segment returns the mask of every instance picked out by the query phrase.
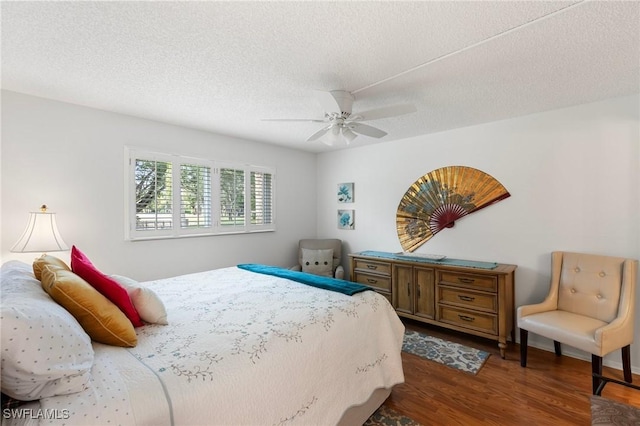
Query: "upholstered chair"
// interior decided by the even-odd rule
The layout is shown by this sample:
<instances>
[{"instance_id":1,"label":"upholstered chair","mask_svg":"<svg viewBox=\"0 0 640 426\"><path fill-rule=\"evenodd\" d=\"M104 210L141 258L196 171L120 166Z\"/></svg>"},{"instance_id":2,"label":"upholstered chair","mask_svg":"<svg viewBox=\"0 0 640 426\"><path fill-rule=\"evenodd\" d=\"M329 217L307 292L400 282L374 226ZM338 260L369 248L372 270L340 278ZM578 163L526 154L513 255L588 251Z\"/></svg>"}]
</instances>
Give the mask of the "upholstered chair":
<instances>
[{"instance_id":1,"label":"upholstered chair","mask_svg":"<svg viewBox=\"0 0 640 426\"><path fill-rule=\"evenodd\" d=\"M300 270L318 275L330 276L335 278L344 279L344 268L340 265L342 252L342 241L339 239L303 239L299 241L298 250L298 258L299 264L289 269L301 271Z\"/></svg>"},{"instance_id":2,"label":"upholstered chair","mask_svg":"<svg viewBox=\"0 0 640 426\"><path fill-rule=\"evenodd\" d=\"M631 384L630 346L633 341L634 329L635 292L638 264L637 260L597 255L566 252L552 252L551 284L549 293L543 302L531 305L520 306L517 311L517 320L520 330L521 366L526 368L528 331L553 340L556 355L560 356L562 343L592 354L592 379L593 391L595 395L602 378L602 358L607 354L618 349L622 350L624 380Z\"/></svg>"}]
</instances>

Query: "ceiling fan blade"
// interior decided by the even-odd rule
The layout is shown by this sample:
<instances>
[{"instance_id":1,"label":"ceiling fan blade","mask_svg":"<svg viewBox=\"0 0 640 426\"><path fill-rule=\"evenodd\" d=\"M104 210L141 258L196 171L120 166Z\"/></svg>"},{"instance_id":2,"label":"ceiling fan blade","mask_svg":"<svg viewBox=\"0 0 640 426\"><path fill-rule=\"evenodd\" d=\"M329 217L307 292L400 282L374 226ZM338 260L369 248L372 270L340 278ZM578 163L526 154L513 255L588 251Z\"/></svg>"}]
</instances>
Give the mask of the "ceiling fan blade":
<instances>
[{"instance_id":1,"label":"ceiling fan blade","mask_svg":"<svg viewBox=\"0 0 640 426\"><path fill-rule=\"evenodd\" d=\"M397 105L385 107L380 108L361 112L350 118L350 120L365 121L375 120L379 119L400 116L418 111L415 105L409 104L400 104L402 105Z\"/></svg>"},{"instance_id":2,"label":"ceiling fan blade","mask_svg":"<svg viewBox=\"0 0 640 426\"><path fill-rule=\"evenodd\" d=\"M273 119L261 119L261 121L269 121L288 122L325 122L325 120L319 119L281 119L275 118Z\"/></svg>"},{"instance_id":3,"label":"ceiling fan blade","mask_svg":"<svg viewBox=\"0 0 640 426\"><path fill-rule=\"evenodd\" d=\"M349 92L340 90L328 91L314 90L316 98L322 107L325 113L329 114L334 113L339 115L343 112L351 113L354 97Z\"/></svg>"},{"instance_id":4,"label":"ceiling fan blade","mask_svg":"<svg viewBox=\"0 0 640 426\"><path fill-rule=\"evenodd\" d=\"M331 126L328 126L321 129L310 136L307 140L308 141L313 141L318 139L327 133L331 128Z\"/></svg>"},{"instance_id":5,"label":"ceiling fan blade","mask_svg":"<svg viewBox=\"0 0 640 426\"><path fill-rule=\"evenodd\" d=\"M357 123L350 123L348 127L355 133L364 135L376 138L386 137L387 133L381 130L371 126L365 124Z\"/></svg>"},{"instance_id":6,"label":"ceiling fan blade","mask_svg":"<svg viewBox=\"0 0 640 426\"><path fill-rule=\"evenodd\" d=\"M323 109L324 113L329 113L333 112L340 113L340 106L334 97L331 93L332 92L316 90L315 89L314 94L317 100Z\"/></svg>"}]
</instances>

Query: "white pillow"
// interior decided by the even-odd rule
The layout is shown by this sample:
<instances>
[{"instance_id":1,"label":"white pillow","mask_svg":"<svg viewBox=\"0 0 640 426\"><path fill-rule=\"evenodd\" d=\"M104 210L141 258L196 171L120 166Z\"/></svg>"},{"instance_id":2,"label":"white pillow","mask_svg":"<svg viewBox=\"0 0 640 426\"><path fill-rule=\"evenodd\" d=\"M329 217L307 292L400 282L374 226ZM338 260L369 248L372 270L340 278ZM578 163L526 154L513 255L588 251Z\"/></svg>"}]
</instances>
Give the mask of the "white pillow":
<instances>
[{"instance_id":1,"label":"white pillow","mask_svg":"<svg viewBox=\"0 0 640 426\"><path fill-rule=\"evenodd\" d=\"M318 250L302 248L302 271L317 275L332 277L333 275L333 249L322 249Z\"/></svg>"},{"instance_id":2,"label":"white pillow","mask_svg":"<svg viewBox=\"0 0 640 426\"><path fill-rule=\"evenodd\" d=\"M27 401L58 395L62 395L79 392L88 388L94 353L90 338L75 319L66 309L55 302L42 288L40 283L35 277L31 266L19 261L9 261L2 265L0 272L0 286L2 297L0 301L1 343L2 352L1 361L1 391L12 398Z\"/></svg>"},{"instance_id":3,"label":"white pillow","mask_svg":"<svg viewBox=\"0 0 640 426\"><path fill-rule=\"evenodd\" d=\"M148 323L166 325L168 324L166 308L161 300L154 291L141 285L136 281L128 277L116 275L109 276L126 289L133 304L142 320Z\"/></svg>"}]
</instances>

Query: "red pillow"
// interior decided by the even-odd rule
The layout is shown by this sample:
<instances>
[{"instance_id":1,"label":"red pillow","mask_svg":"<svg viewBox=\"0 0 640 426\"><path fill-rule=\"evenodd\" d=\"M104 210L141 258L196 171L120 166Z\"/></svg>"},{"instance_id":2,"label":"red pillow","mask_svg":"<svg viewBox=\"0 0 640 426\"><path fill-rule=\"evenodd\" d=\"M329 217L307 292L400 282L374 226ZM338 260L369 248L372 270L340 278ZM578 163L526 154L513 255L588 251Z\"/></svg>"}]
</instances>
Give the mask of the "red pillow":
<instances>
[{"instance_id":1,"label":"red pillow","mask_svg":"<svg viewBox=\"0 0 640 426\"><path fill-rule=\"evenodd\" d=\"M93 287L118 307L127 317L135 328L144 325L128 294L127 290L118 283L100 272L82 252L73 245L71 253L71 267L72 271L86 281Z\"/></svg>"}]
</instances>

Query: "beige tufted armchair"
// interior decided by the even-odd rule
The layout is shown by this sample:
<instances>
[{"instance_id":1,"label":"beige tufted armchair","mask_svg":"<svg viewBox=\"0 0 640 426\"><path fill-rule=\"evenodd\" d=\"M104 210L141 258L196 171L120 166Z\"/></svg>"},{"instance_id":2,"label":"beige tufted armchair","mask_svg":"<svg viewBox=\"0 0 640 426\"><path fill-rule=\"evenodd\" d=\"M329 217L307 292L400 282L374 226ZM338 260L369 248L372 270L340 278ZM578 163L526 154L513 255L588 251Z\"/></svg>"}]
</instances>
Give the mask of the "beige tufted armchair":
<instances>
[{"instance_id":1,"label":"beige tufted armchair","mask_svg":"<svg viewBox=\"0 0 640 426\"><path fill-rule=\"evenodd\" d=\"M544 301L538 304L520 306L517 311L517 319L520 330L521 366L526 368L527 358L527 340L529 331L553 340L556 355L561 356L561 342L592 354L592 382L594 395L600 384L602 371L602 357L617 349L622 349L624 380L630 384L632 380L630 360L630 345L633 341L634 325L635 291L638 265L637 260L597 255L565 252L552 252L552 271L550 291Z\"/></svg>"}]
</instances>

